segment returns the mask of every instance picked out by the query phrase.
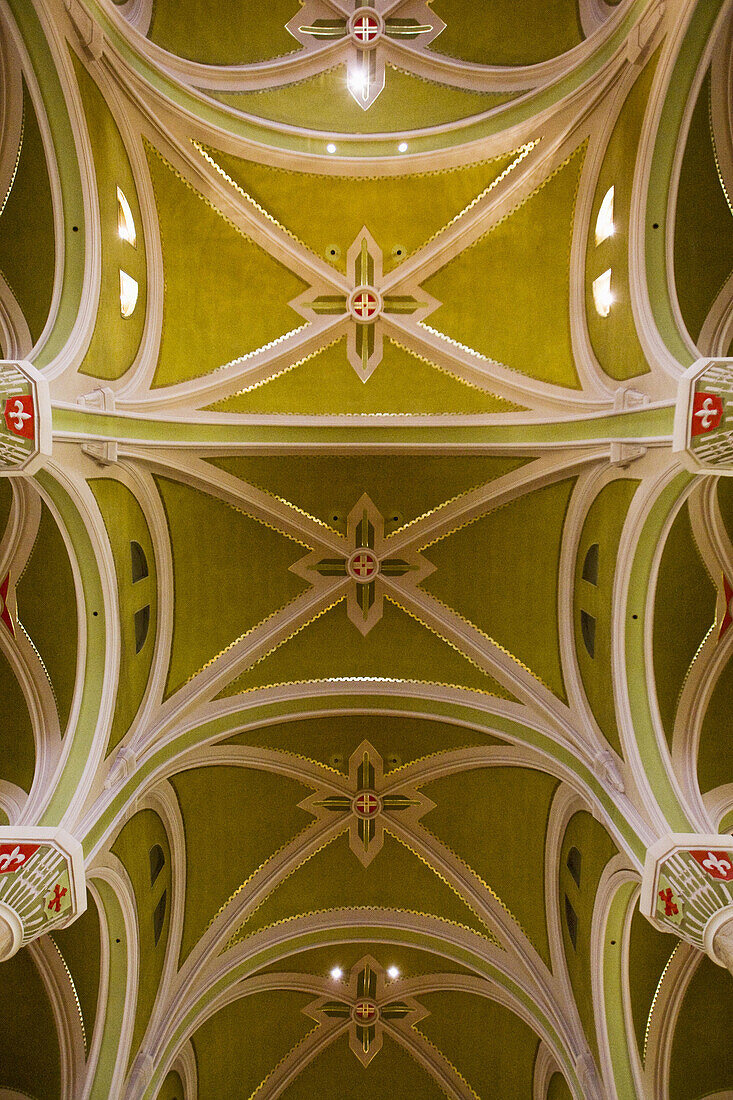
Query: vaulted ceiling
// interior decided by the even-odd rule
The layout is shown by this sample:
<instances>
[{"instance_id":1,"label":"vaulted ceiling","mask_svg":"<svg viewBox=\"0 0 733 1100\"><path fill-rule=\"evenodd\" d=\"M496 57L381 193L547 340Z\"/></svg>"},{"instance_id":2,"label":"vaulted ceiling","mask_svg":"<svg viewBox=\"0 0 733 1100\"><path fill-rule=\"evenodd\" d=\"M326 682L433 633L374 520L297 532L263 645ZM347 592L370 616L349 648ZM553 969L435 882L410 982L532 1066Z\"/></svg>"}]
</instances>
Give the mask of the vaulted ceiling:
<instances>
[{"instance_id":1,"label":"vaulted ceiling","mask_svg":"<svg viewBox=\"0 0 733 1100\"><path fill-rule=\"evenodd\" d=\"M3 359L30 362L50 386L52 445L34 474L0 478L0 826L61 826L83 845L88 907L67 927L35 940L0 967L0 1097L38 1100L453 1097L542 1100L629 1097L681 1100L733 1097L733 982L723 967L639 912L646 852L665 835L733 833L732 692L733 481L687 470L671 443L680 376L697 358L733 356L733 4L728 0L378 0L372 9L348 1L6 0L0 6L0 349Z\"/></svg>"}]
</instances>

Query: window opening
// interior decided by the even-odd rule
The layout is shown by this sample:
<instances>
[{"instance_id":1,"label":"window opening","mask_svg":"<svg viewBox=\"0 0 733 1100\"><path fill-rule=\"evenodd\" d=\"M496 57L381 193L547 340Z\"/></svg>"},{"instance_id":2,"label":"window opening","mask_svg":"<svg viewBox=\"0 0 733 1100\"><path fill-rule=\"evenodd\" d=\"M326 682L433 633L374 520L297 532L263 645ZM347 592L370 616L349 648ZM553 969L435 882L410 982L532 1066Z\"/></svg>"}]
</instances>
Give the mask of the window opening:
<instances>
[{"instance_id":1,"label":"window opening","mask_svg":"<svg viewBox=\"0 0 733 1100\"><path fill-rule=\"evenodd\" d=\"M144 551L142 547L137 541L131 540L130 545L131 562L132 582L135 583L149 576L147 559Z\"/></svg>"},{"instance_id":2,"label":"window opening","mask_svg":"<svg viewBox=\"0 0 733 1100\"><path fill-rule=\"evenodd\" d=\"M585 556L582 573L582 578L595 586L598 584L599 558L599 543L594 543L589 548Z\"/></svg>"},{"instance_id":3,"label":"window opening","mask_svg":"<svg viewBox=\"0 0 733 1100\"><path fill-rule=\"evenodd\" d=\"M167 896L167 890L164 891L154 910L153 919L154 940L156 947L160 939L163 929L166 914Z\"/></svg>"},{"instance_id":4,"label":"window opening","mask_svg":"<svg viewBox=\"0 0 733 1100\"><path fill-rule=\"evenodd\" d=\"M162 847L156 843L149 851L150 871L150 883L152 887L165 865L165 856Z\"/></svg>"},{"instance_id":5,"label":"window opening","mask_svg":"<svg viewBox=\"0 0 733 1100\"><path fill-rule=\"evenodd\" d=\"M581 854L578 848L574 846L570 848L567 857L566 864L577 886L580 887L581 877L581 865L582 859Z\"/></svg>"},{"instance_id":6,"label":"window opening","mask_svg":"<svg viewBox=\"0 0 733 1100\"><path fill-rule=\"evenodd\" d=\"M566 894L564 898L566 923L570 940L574 949L576 949L577 945L578 919L577 915Z\"/></svg>"},{"instance_id":7,"label":"window opening","mask_svg":"<svg viewBox=\"0 0 733 1100\"><path fill-rule=\"evenodd\" d=\"M596 626L596 620L592 615L581 609L581 631L584 644L587 651L590 657L594 659Z\"/></svg>"},{"instance_id":8,"label":"window opening","mask_svg":"<svg viewBox=\"0 0 733 1100\"><path fill-rule=\"evenodd\" d=\"M611 186L606 193L602 201L597 218L595 232L595 240L596 246L614 235L615 231L614 218L614 186Z\"/></svg>"},{"instance_id":9,"label":"window opening","mask_svg":"<svg viewBox=\"0 0 733 1100\"><path fill-rule=\"evenodd\" d=\"M149 603L134 613L134 623L136 654L140 652L144 645L148 634L150 617L150 606Z\"/></svg>"},{"instance_id":10,"label":"window opening","mask_svg":"<svg viewBox=\"0 0 733 1100\"><path fill-rule=\"evenodd\" d=\"M136 247L136 232L134 220L129 203L124 193L118 185L117 190L118 212L118 233L120 238L128 242L134 247Z\"/></svg>"}]
</instances>

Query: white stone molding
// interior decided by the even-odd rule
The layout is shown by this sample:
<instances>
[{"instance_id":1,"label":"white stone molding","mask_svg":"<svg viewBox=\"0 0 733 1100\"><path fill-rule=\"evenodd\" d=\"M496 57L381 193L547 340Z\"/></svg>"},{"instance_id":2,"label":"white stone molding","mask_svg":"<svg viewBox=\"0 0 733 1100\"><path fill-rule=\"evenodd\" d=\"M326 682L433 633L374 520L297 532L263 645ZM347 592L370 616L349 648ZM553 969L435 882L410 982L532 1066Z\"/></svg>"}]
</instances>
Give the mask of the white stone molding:
<instances>
[{"instance_id":1,"label":"white stone molding","mask_svg":"<svg viewBox=\"0 0 733 1100\"><path fill-rule=\"evenodd\" d=\"M81 1009L72 977L61 952L52 936L44 936L29 945L29 952L38 971L52 1009L59 1044L61 1081L61 1097L70 1100L77 1096L85 1068L85 1044Z\"/></svg>"},{"instance_id":2,"label":"white stone molding","mask_svg":"<svg viewBox=\"0 0 733 1100\"><path fill-rule=\"evenodd\" d=\"M181 1046L171 1066L172 1070L178 1073L183 1085L184 1100L198 1100L198 1078L196 1056L190 1040Z\"/></svg>"}]
</instances>

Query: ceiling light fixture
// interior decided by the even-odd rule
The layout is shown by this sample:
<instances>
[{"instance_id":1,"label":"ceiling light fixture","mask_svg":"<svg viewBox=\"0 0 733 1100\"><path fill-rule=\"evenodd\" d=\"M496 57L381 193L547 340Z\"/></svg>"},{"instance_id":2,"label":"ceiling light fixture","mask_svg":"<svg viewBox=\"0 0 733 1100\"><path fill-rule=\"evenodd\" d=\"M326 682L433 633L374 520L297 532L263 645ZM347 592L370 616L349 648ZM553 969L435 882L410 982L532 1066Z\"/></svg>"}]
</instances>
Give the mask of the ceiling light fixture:
<instances>
[{"instance_id":1,"label":"ceiling light fixture","mask_svg":"<svg viewBox=\"0 0 733 1100\"><path fill-rule=\"evenodd\" d=\"M334 980L340 980L343 976L343 971L340 967L336 966L331 969L330 973L330 977Z\"/></svg>"},{"instance_id":2,"label":"ceiling light fixture","mask_svg":"<svg viewBox=\"0 0 733 1100\"><path fill-rule=\"evenodd\" d=\"M408 143L405 141L401 141L398 145L398 151L402 153L406 152L408 148Z\"/></svg>"},{"instance_id":3,"label":"ceiling light fixture","mask_svg":"<svg viewBox=\"0 0 733 1100\"><path fill-rule=\"evenodd\" d=\"M399 969L395 966L390 966L387 970L387 974L390 979L394 980L400 978L400 973Z\"/></svg>"},{"instance_id":4,"label":"ceiling light fixture","mask_svg":"<svg viewBox=\"0 0 733 1100\"><path fill-rule=\"evenodd\" d=\"M329 142L326 147L328 153L331 154L335 153L337 149L335 143Z\"/></svg>"}]
</instances>

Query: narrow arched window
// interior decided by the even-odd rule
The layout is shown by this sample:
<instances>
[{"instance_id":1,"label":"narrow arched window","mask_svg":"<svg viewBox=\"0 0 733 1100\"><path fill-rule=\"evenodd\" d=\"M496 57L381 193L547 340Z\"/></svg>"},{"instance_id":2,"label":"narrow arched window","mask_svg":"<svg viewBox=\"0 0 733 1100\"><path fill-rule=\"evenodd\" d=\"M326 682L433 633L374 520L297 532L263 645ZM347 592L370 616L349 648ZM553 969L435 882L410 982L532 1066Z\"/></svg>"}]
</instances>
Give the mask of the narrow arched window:
<instances>
[{"instance_id":1,"label":"narrow arched window","mask_svg":"<svg viewBox=\"0 0 733 1100\"><path fill-rule=\"evenodd\" d=\"M578 917L566 894L564 898L566 923L569 936L574 949L577 947Z\"/></svg>"},{"instance_id":2,"label":"narrow arched window","mask_svg":"<svg viewBox=\"0 0 733 1100\"><path fill-rule=\"evenodd\" d=\"M155 908L153 916L154 941L157 946L162 933L165 920L167 900L167 890L165 890Z\"/></svg>"},{"instance_id":3,"label":"narrow arched window","mask_svg":"<svg viewBox=\"0 0 733 1100\"><path fill-rule=\"evenodd\" d=\"M581 877L581 852L574 846L570 848L567 857L566 864L577 886L580 887Z\"/></svg>"},{"instance_id":4,"label":"narrow arched window","mask_svg":"<svg viewBox=\"0 0 733 1100\"><path fill-rule=\"evenodd\" d=\"M587 651L590 657L594 659L596 626L596 619L591 615L582 609L580 614L581 620L581 631L584 644Z\"/></svg>"},{"instance_id":5,"label":"narrow arched window","mask_svg":"<svg viewBox=\"0 0 733 1100\"><path fill-rule=\"evenodd\" d=\"M120 238L128 242L134 247L136 246L136 232L134 220L129 203L124 193L118 185L117 190L118 212L118 233Z\"/></svg>"},{"instance_id":6,"label":"narrow arched window","mask_svg":"<svg viewBox=\"0 0 733 1100\"><path fill-rule=\"evenodd\" d=\"M588 549L585 556L582 573L582 578L596 587L598 583L599 563L599 543L593 543Z\"/></svg>"},{"instance_id":7,"label":"narrow arched window","mask_svg":"<svg viewBox=\"0 0 733 1100\"><path fill-rule=\"evenodd\" d=\"M137 541L131 540L130 544L131 564L132 582L135 583L142 579L146 578L149 574L147 558L142 547Z\"/></svg>"},{"instance_id":8,"label":"narrow arched window","mask_svg":"<svg viewBox=\"0 0 733 1100\"><path fill-rule=\"evenodd\" d=\"M615 230L614 219L614 186L612 185L607 191L602 201L596 221L595 234L595 240L596 246L614 235Z\"/></svg>"},{"instance_id":9,"label":"narrow arched window","mask_svg":"<svg viewBox=\"0 0 733 1100\"><path fill-rule=\"evenodd\" d=\"M150 883L152 887L165 865L165 856L162 847L156 843L149 851L150 871Z\"/></svg>"},{"instance_id":10,"label":"narrow arched window","mask_svg":"<svg viewBox=\"0 0 733 1100\"><path fill-rule=\"evenodd\" d=\"M140 652L144 645L148 634L150 617L150 604L145 606L136 611L134 617L134 626L136 654Z\"/></svg>"},{"instance_id":11,"label":"narrow arched window","mask_svg":"<svg viewBox=\"0 0 733 1100\"><path fill-rule=\"evenodd\" d=\"M138 282L126 272L121 269L119 270L120 288L120 310L122 318L129 318L133 313L137 302L139 289Z\"/></svg>"}]
</instances>

